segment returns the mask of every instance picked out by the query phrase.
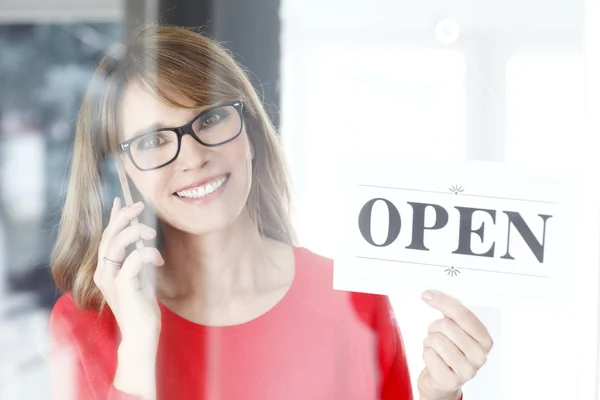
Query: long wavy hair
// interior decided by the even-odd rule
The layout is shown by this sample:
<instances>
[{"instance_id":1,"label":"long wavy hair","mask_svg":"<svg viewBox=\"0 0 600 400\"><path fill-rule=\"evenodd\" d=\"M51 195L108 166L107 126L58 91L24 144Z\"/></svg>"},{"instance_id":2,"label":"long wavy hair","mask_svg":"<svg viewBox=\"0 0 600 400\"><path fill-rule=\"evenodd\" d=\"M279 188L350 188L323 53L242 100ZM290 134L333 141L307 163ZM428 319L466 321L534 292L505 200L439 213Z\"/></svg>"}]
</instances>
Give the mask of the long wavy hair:
<instances>
[{"instance_id":1,"label":"long wavy hair","mask_svg":"<svg viewBox=\"0 0 600 400\"><path fill-rule=\"evenodd\" d=\"M188 108L176 100L172 94L185 97L201 107L219 102L240 99L244 102L246 130L255 153L251 187L246 207L260 235L293 245L295 238L290 216L291 198L289 176L282 149L275 129L245 71L225 48L215 41L192 29L170 26L148 26L139 30L129 41L105 55L98 65L87 90L79 112L73 148L69 183L57 238L51 257L51 269L58 288L63 292L71 292L76 304L83 309L102 309L105 302L93 279L98 260L98 250L102 233L108 221L111 197L107 195L109 173L107 160L114 159L119 139L118 106L126 86L134 82L152 90L162 100L171 105Z\"/></svg>"}]
</instances>

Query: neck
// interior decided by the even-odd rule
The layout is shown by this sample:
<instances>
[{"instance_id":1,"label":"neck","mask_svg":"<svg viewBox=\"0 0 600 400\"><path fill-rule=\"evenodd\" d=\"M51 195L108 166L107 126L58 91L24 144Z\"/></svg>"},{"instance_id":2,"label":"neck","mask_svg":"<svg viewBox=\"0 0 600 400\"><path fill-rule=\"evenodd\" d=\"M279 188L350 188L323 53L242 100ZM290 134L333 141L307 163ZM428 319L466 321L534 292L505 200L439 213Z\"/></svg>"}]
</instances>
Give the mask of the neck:
<instances>
[{"instance_id":1,"label":"neck","mask_svg":"<svg viewBox=\"0 0 600 400\"><path fill-rule=\"evenodd\" d=\"M164 241L161 251L166 264L158 269L157 278L160 283L159 296L172 301L188 300L192 299L203 306L209 308L222 306L236 297L260 292L264 282L265 266L269 265L269 248L272 242L261 237L247 213L243 213L236 222L226 229L205 235L192 235L167 226L163 227Z\"/></svg>"}]
</instances>

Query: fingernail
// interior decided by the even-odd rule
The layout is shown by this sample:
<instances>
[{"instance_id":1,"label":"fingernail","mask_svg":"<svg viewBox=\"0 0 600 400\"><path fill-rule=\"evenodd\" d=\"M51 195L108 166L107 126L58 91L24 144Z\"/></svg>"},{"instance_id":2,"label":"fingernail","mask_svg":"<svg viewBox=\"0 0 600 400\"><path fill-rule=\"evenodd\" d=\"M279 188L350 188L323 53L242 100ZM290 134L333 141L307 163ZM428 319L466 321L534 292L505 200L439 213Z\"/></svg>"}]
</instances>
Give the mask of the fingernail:
<instances>
[{"instance_id":1,"label":"fingernail","mask_svg":"<svg viewBox=\"0 0 600 400\"><path fill-rule=\"evenodd\" d=\"M112 208L115 208L117 203L117 197L116 197L113 199Z\"/></svg>"},{"instance_id":2,"label":"fingernail","mask_svg":"<svg viewBox=\"0 0 600 400\"><path fill-rule=\"evenodd\" d=\"M433 297L433 292L432 292L428 290L426 291L424 291L421 296L424 301L430 301Z\"/></svg>"},{"instance_id":3,"label":"fingernail","mask_svg":"<svg viewBox=\"0 0 600 400\"><path fill-rule=\"evenodd\" d=\"M145 240L151 240L156 238L156 233L148 231L148 232L143 233L141 234L141 238Z\"/></svg>"},{"instance_id":4,"label":"fingernail","mask_svg":"<svg viewBox=\"0 0 600 400\"><path fill-rule=\"evenodd\" d=\"M135 203L132 206L132 207L137 208L141 208L143 206L143 202L139 201Z\"/></svg>"},{"instance_id":5,"label":"fingernail","mask_svg":"<svg viewBox=\"0 0 600 400\"><path fill-rule=\"evenodd\" d=\"M165 261L159 251L156 256L154 258L154 263L156 266L160 266L164 265Z\"/></svg>"}]
</instances>

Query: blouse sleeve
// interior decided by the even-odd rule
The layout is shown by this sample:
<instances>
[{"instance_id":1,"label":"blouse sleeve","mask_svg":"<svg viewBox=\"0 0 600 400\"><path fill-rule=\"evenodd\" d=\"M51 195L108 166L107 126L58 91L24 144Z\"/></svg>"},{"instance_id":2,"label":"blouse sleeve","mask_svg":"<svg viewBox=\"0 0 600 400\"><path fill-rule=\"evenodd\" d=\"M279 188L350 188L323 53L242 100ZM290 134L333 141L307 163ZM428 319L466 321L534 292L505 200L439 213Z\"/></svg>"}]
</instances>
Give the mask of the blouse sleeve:
<instances>
[{"instance_id":1,"label":"blouse sleeve","mask_svg":"<svg viewBox=\"0 0 600 400\"><path fill-rule=\"evenodd\" d=\"M50 331L50 350L49 359L51 378L51 386L52 400L97 400L101 398L108 400L144 400L144 398L125 393L108 384L104 388L93 387L85 372L84 363L80 348L77 343L72 314L64 306L64 302L59 301L52 312L49 325Z\"/></svg>"}]
</instances>

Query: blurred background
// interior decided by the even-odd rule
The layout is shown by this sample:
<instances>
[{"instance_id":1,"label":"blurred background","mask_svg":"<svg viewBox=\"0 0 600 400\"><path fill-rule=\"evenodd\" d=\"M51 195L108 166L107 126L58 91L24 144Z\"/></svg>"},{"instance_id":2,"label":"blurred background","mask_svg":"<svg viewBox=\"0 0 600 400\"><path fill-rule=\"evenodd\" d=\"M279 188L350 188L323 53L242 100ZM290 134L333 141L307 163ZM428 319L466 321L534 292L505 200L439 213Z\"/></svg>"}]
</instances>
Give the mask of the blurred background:
<instances>
[{"instance_id":1,"label":"blurred background","mask_svg":"<svg viewBox=\"0 0 600 400\"><path fill-rule=\"evenodd\" d=\"M576 292L559 294L565 298L565 310L475 308L479 317L487 323L497 343L492 357L477 379L465 387L466 400L596 399L599 276L598 267L597 172L580 160L591 160L597 131L591 131L585 110L590 108L586 93L598 72L588 74L593 40L585 35L595 2L580 0L457 0L452 2L395 0L208 0L152 1L130 0L0 0L0 400L48 399L47 326L49 312L59 295L49 275L49 255L54 242L65 190L76 112L94 65L111 45L120 41L138 24L145 21L204 27L204 31L226 45L249 70L282 137L293 174L297 206L295 215L302 246L332 257L334 227L327 224L328 197L332 156L359 132L366 150L444 160L485 160L517 165L578 167L589 185L582 200L581 249L570 265L580 284ZM428 323L439 317L416 301L393 299L415 380L421 367L421 343Z\"/></svg>"}]
</instances>

